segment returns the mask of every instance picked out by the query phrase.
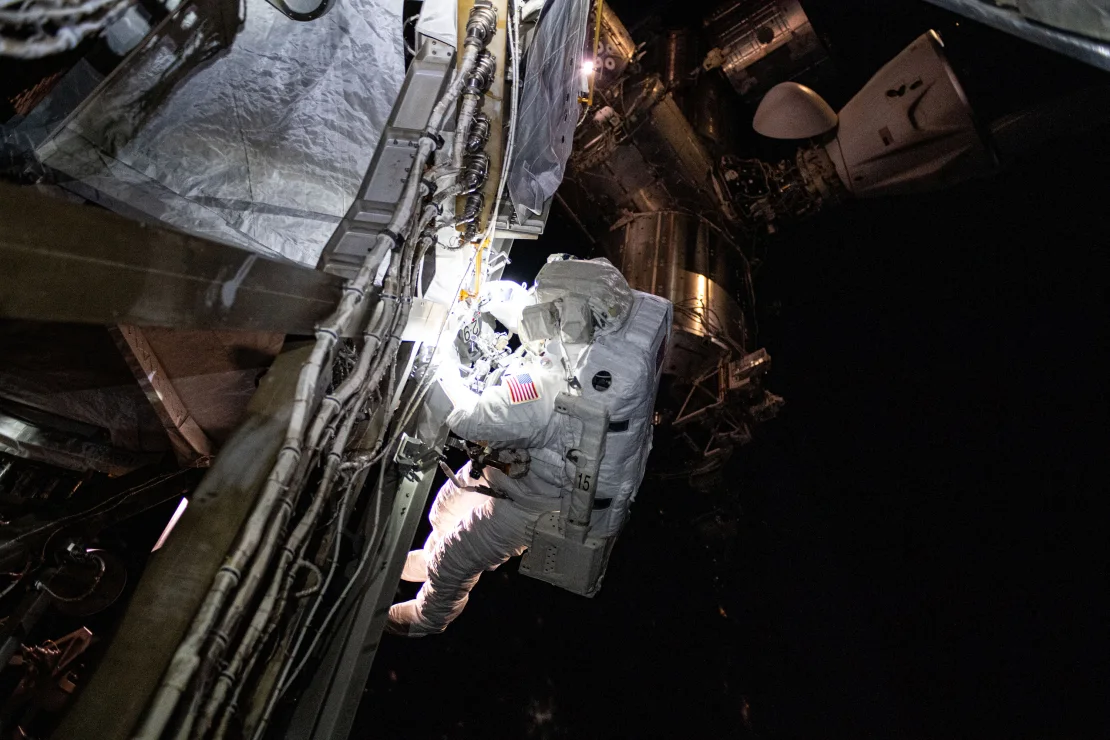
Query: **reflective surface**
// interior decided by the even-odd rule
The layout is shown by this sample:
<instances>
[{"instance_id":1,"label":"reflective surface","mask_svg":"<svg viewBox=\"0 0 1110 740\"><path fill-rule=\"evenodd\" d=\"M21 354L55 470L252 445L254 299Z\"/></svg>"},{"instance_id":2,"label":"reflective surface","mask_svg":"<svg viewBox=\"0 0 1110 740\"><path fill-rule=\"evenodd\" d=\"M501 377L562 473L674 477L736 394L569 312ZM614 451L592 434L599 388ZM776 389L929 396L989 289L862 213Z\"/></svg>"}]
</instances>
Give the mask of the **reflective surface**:
<instances>
[{"instance_id":1,"label":"reflective surface","mask_svg":"<svg viewBox=\"0 0 1110 740\"><path fill-rule=\"evenodd\" d=\"M729 247L703 222L694 216L675 212L643 214L631 220L614 234L609 253L633 288L665 297L675 305L675 329L699 336L742 345L745 338L741 308L729 292L735 281L728 260Z\"/></svg>"},{"instance_id":2,"label":"reflective surface","mask_svg":"<svg viewBox=\"0 0 1110 740\"><path fill-rule=\"evenodd\" d=\"M127 216L156 220L210 238L315 266L320 251L356 193L404 76L400 3L393 0L353 0L337 5L326 22L302 23L282 16L263 0L194 0L186 3L118 69L39 152L47 166L73 179L66 187L119 211L125 203Z\"/></svg>"}]
</instances>

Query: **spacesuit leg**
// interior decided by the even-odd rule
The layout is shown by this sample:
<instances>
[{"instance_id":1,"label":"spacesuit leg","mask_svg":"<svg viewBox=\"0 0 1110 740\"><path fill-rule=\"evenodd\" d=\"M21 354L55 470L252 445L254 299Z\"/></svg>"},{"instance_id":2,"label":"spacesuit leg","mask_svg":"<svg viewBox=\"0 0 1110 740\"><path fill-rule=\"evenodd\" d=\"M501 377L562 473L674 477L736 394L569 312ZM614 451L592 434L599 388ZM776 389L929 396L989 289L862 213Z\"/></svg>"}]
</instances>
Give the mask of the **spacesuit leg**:
<instances>
[{"instance_id":1,"label":"spacesuit leg","mask_svg":"<svg viewBox=\"0 0 1110 740\"><path fill-rule=\"evenodd\" d=\"M430 508L428 518L432 530L421 549L409 551L401 577L406 582L422 583L427 580L427 564L437 544L463 520L468 517L473 509L484 504L489 497L481 493L461 490L448 479L438 491ZM471 480L469 476L470 466L469 462L457 471L456 477L465 482Z\"/></svg>"},{"instance_id":2,"label":"spacesuit leg","mask_svg":"<svg viewBox=\"0 0 1110 740\"><path fill-rule=\"evenodd\" d=\"M387 630L392 633L413 636L442 632L464 609L470 592L483 571L497 567L513 556L521 554L529 543L528 531L537 516L513 505L510 501L486 497L481 506L476 507L435 545L428 562L428 579L414 600L393 605L390 609Z\"/></svg>"}]
</instances>

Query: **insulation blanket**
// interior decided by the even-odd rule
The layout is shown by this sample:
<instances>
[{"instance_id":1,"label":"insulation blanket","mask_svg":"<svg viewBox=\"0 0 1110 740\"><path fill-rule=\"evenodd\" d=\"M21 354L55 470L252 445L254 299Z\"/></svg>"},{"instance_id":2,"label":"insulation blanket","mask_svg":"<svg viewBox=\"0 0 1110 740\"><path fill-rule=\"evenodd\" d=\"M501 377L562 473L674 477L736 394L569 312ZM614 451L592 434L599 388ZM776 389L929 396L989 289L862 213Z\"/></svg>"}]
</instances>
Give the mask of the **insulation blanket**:
<instances>
[{"instance_id":1,"label":"insulation blanket","mask_svg":"<svg viewBox=\"0 0 1110 740\"><path fill-rule=\"evenodd\" d=\"M581 69L587 46L587 22L590 6L589 0L567 0L546 3L537 27L535 38L525 57L525 68L518 118L514 157L509 174L508 190L512 203L522 218L525 211L540 213L546 200L554 194L563 178L581 108L578 98L583 79Z\"/></svg>"},{"instance_id":2,"label":"insulation blanket","mask_svg":"<svg viewBox=\"0 0 1110 740\"><path fill-rule=\"evenodd\" d=\"M68 189L130 217L159 222L208 238L315 266L327 240L355 197L404 78L400 0L339 0L325 16L310 22L293 21L262 0L188 0L132 55L50 140L38 148L38 155Z\"/></svg>"}]
</instances>

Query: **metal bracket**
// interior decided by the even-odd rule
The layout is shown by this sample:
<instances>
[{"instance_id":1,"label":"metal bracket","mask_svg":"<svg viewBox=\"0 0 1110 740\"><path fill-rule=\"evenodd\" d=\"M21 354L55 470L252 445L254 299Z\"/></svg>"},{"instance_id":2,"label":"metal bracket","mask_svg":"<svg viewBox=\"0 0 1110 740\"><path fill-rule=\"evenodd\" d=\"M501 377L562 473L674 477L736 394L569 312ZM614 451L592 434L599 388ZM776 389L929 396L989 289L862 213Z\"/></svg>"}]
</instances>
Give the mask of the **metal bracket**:
<instances>
[{"instance_id":1,"label":"metal bracket","mask_svg":"<svg viewBox=\"0 0 1110 740\"><path fill-rule=\"evenodd\" d=\"M441 456L439 450L434 448L428 448L424 442L417 437L402 433L398 447L394 457L394 461L403 477L414 482L420 479L420 471L431 461Z\"/></svg>"},{"instance_id":2,"label":"metal bracket","mask_svg":"<svg viewBox=\"0 0 1110 740\"><path fill-rule=\"evenodd\" d=\"M480 493L487 495L493 498L506 499L510 497L495 491L490 487L483 485L469 485L462 481L442 459L439 463L440 469L447 477L459 490Z\"/></svg>"}]
</instances>

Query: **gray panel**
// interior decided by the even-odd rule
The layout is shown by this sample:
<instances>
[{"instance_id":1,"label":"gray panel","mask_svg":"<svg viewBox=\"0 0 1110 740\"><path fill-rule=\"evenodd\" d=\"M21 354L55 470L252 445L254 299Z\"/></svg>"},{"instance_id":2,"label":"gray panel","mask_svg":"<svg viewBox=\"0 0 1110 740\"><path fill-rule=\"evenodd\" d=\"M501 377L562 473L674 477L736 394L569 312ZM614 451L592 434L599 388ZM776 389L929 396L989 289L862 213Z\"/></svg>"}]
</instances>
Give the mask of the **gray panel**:
<instances>
[{"instance_id":1,"label":"gray panel","mask_svg":"<svg viewBox=\"0 0 1110 740\"><path fill-rule=\"evenodd\" d=\"M328 241L320 257L319 268L346 277L353 276L380 231L391 219L394 206L400 195L414 156L418 142L435 101L440 97L453 68L454 49L430 39L420 50L410 65L396 105L386 125L354 201Z\"/></svg>"}]
</instances>

